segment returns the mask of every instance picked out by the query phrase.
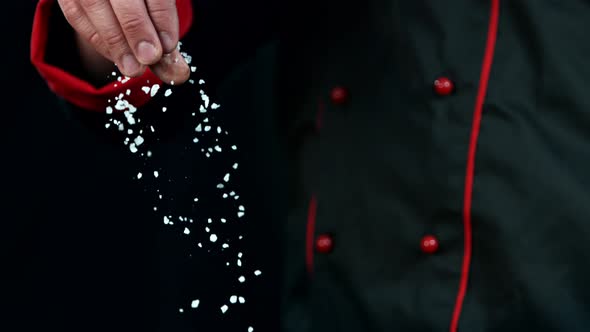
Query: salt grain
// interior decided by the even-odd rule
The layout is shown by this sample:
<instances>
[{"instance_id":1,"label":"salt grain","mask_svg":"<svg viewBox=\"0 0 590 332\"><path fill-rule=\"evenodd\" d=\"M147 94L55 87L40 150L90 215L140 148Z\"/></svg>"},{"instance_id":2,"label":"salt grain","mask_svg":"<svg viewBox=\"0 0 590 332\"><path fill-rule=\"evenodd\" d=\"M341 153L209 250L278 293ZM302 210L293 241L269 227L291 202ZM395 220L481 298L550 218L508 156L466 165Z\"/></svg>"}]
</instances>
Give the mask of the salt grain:
<instances>
[{"instance_id":1,"label":"salt grain","mask_svg":"<svg viewBox=\"0 0 590 332\"><path fill-rule=\"evenodd\" d=\"M237 215L240 219L241 218L243 217L245 213L241 211L237 213Z\"/></svg>"},{"instance_id":2,"label":"salt grain","mask_svg":"<svg viewBox=\"0 0 590 332\"><path fill-rule=\"evenodd\" d=\"M184 234L188 235L189 233L190 235L190 230L189 229L185 227L184 232Z\"/></svg>"},{"instance_id":3,"label":"salt grain","mask_svg":"<svg viewBox=\"0 0 590 332\"><path fill-rule=\"evenodd\" d=\"M197 300L193 300L191 303L191 308L195 309L196 307L197 309L200 303L200 300L196 299Z\"/></svg>"},{"instance_id":4,"label":"salt grain","mask_svg":"<svg viewBox=\"0 0 590 332\"><path fill-rule=\"evenodd\" d=\"M245 281L245 277L244 276L240 276L238 279L238 280L240 283L244 283Z\"/></svg>"},{"instance_id":5,"label":"salt grain","mask_svg":"<svg viewBox=\"0 0 590 332\"><path fill-rule=\"evenodd\" d=\"M129 146L129 148L132 153L136 153L138 150L135 144L133 143L132 142Z\"/></svg>"},{"instance_id":6,"label":"salt grain","mask_svg":"<svg viewBox=\"0 0 590 332\"><path fill-rule=\"evenodd\" d=\"M238 167L238 163L234 163L233 168L233 169L237 169Z\"/></svg>"},{"instance_id":7,"label":"salt grain","mask_svg":"<svg viewBox=\"0 0 590 332\"><path fill-rule=\"evenodd\" d=\"M167 111L167 107L162 107L162 112L166 112Z\"/></svg>"},{"instance_id":8,"label":"salt grain","mask_svg":"<svg viewBox=\"0 0 590 332\"><path fill-rule=\"evenodd\" d=\"M255 272L254 270L254 275L257 276L261 275L261 271L260 270L256 270Z\"/></svg>"},{"instance_id":9,"label":"salt grain","mask_svg":"<svg viewBox=\"0 0 590 332\"><path fill-rule=\"evenodd\" d=\"M200 79L199 81L199 85L200 83L201 85L206 83L205 82L203 79Z\"/></svg>"},{"instance_id":10,"label":"salt grain","mask_svg":"<svg viewBox=\"0 0 590 332\"><path fill-rule=\"evenodd\" d=\"M109 107L106 107L106 114L112 114L113 112L113 108L111 106L107 106Z\"/></svg>"},{"instance_id":11,"label":"salt grain","mask_svg":"<svg viewBox=\"0 0 590 332\"><path fill-rule=\"evenodd\" d=\"M232 147L230 147L234 150L237 150L237 146L236 145L232 145Z\"/></svg>"},{"instance_id":12,"label":"salt grain","mask_svg":"<svg viewBox=\"0 0 590 332\"><path fill-rule=\"evenodd\" d=\"M245 304L245 298L240 296L239 299L239 303L243 304L244 302Z\"/></svg>"},{"instance_id":13,"label":"salt grain","mask_svg":"<svg viewBox=\"0 0 590 332\"><path fill-rule=\"evenodd\" d=\"M215 242L217 241L217 237L216 234L211 234L210 237L210 241L214 243Z\"/></svg>"},{"instance_id":14,"label":"salt grain","mask_svg":"<svg viewBox=\"0 0 590 332\"><path fill-rule=\"evenodd\" d=\"M141 172L140 171L137 175L137 179L141 179L142 177L143 176Z\"/></svg>"},{"instance_id":15,"label":"salt grain","mask_svg":"<svg viewBox=\"0 0 590 332\"><path fill-rule=\"evenodd\" d=\"M228 173L224 176L223 180L226 182L228 182L230 178L230 174Z\"/></svg>"},{"instance_id":16,"label":"salt grain","mask_svg":"<svg viewBox=\"0 0 590 332\"><path fill-rule=\"evenodd\" d=\"M142 136L138 136L134 139L134 143L138 146L139 146L144 143L144 138Z\"/></svg>"},{"instance_id":17,"label":"salt grain","mask_svg":"<svg viewBox=\"0 0 590 332\"><path fill-rule=\"evenodd\" d=\"M254 331L253 327L248 327L248 332L253 332Z\"/></svg>"},{"instance_id":18,"label":"salt grain","mask_svg":"<svg viewBox=\"0 0 590 332\"><path fill-rule=\"evenodd\" d=\"M214 102L211 106L211 109L217 109L221 106L219 104L215 103Z\"/></svg>"},{"instance_id":19,"label":"salt grain","mask_svg":"<svg viewBox=\"0 0 590 332\"><path fill-rule=\"evenodd\" d=\"M145 86L144 86L141 88L144 93L149 94L151 89L149 88L151 87Z\"/></svg>"},{"instance_id":20,"label":"salt grain","mask_svg":"<svg viewBox=\"0 0 590 332\"><path fill-rule=\"evenodd\" d=\"M206 131L204 132L207 132L211 130L211 126L205 126L204 130Z\"/></svg>"},{"instance_id":21,"label":"salt grain","mask_svg":"<svg viewBox=\"0 0 590 332\"><path fill-rule=\"evenodd\" d=\"M154 171L154 173L153 173L155 178L158 178L159 176L159 172L158 171Z\"/></svg>"},{"instance_id":22,"label":"salt grain","mask_svg":"<svg viewBox=\"0 0 590 332\"><path fill-rule=\"evenodd\" d=\"M228 306L227 305L223 305L220 309L222 313L224 313L228 310Z\"/></svg>"},{"instance_id":23,"label":"salt grain","mask_svg":"<svg viewBox=\"0 0 590 332\"><path fill-rule=\"evenodd\" d=\"M202 130L202 125L200 124L199 123L195 129L196 132L201 132Z\"/></svg>"},{"instance_id":24,"label":"salt grain","mask_svg":"<svg viewBox=\"0 0 590 332\"><path fill-rule=\"evenodd\" d=\"M167 89L165 92L165 97L169 97L172 93L172 90L171 89Z\"/></svg>"},{"instance_id":25,"label":"salt grain","mask_svg":"<svg viewBox=\"0 0 590 332\"><path fill-rule=\"evenodd\" d=\"M217 145L213 148L218 152L222 152L222 150L220 146Z\"/></svg>"},{"instance_id":26,"label":"salt grain","mask_svg":"<svg viewBox=\"0 0 590 332\"><path fill-rule=\"evenodd\" d=\"M230 296L230 300L229 298L230 303L235 304L237 302L238 298L236 295L234 295Z\"/></svg>"}]
</instances>

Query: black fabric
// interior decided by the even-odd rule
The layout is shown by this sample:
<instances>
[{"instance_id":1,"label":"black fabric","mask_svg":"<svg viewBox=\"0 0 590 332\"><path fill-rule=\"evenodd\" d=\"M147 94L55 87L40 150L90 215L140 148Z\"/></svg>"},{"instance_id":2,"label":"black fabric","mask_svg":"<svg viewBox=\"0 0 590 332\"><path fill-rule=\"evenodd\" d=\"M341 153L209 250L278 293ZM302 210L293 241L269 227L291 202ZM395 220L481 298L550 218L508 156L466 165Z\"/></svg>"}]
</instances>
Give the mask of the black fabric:
<instances>
[{"instance_id":1,"label":"black fabric","mask_svg":"<svg viewBox=\"0 0 590 332\"><path fill-rule=\"evenodd\" d=\"M249 217L243 225L226 231L246 234L251 258L258 260L266 278L243 287L250 305L221 319L217 308L205 307L194 315L179 315L174 305L206 285L211 302L228 290L216 256L191 251L183 238L160 228L161 222L150 210L152 199L131 179L137 163L115 137L109 137L101 127L105 117L64 106L64 113L52 110L60 138L48 135L35 181L24 182L36 188L34 197L26 187L19 191L25 217L36 221L33 258L36 262L26 321L67 330L245 331L250 320L256 331L312 332L325 331L448 331L459 285L464 246L463 205L467 153L490 13L490 1L352 1L293 1L278 7L240 5L240 11L230 12L231 2L196 2L197 25L184 41L212 92L211 96L223 106L216 120L225 124L240 143L240 182ZM585 35L590 29L590 8L585 1L527 1L501 1L498 36L477 149L473 202L473 254L467 292L459 326L460 331L590 331L589 242L588 127L590 100L584 89L590 85L589 48ZM164 190L177 196L198 187L210 188L227 159L204 163L202 155L184 146L194 131L190 114L196 91L188 84L173 95L168 113L159 112L163 99L156 100L142 111L147 123L156 122L163 130L160 142L152 142L158 163L175 179L190 173L190 181L172 181ZM331 254L315 254L313 276L305 270L307 207L313 194L319 199L315 234L333 233L335 246ZM439 76L449 77L457 88L452 96L442 97L433 94L432 83ZM420 239L428 233L438 237L440 249L431 256L420 251ZM345 86L351 95L345 105L332 104L329 93L334 86ZM325 104L322 129L314 130L320 103ZM204 213L213 213L227 207L209 205ZM182 207L172 204L163 208L178 211ZM31 219L37 213L44 213L45 219ZM38 305L51 298L51 305Z\"/></svg>"}]
</instances>

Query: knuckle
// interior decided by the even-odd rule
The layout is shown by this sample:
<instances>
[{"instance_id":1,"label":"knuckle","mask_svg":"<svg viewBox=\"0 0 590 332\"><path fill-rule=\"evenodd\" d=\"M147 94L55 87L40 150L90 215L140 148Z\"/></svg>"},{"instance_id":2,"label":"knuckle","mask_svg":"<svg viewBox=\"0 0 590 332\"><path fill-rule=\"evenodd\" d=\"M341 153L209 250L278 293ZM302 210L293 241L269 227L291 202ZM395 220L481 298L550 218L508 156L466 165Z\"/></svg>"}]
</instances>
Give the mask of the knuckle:
<instances>
[{"instance_id":1,"label":"knuckle","mask_svg":"<svg viewBox=\"0 0 590 332\"><path fill-rule=\"evenodd\" d=\"M100 0L79 0L79 2L82 6L88 10L93 10L98 8L102 5L102 1Z\"/></svg>"},{"instance_id":2,"label":"knuckle","mask_svg":"<svg viewBox=\"0 0 590 332\"><path fill-rule=\"evenodd\" d=\"M158 24L163 24L172 25L173 21L174 15L177 15L176 8L174 2L161 1L157 2L149 7L149 13L153 20L158 22Z\"/></svg>"},{"instance_id":3,"label":"knuckle","mask_svg":"<svg viewBox=\"0 0 590 332\"><path fill-rule=\"evenodd\" d=\"M134 15L126 15L120 19L121 26L125 32L135 36L143 32L145 28L147 22L142 16L133 14Z\"/></svg>"},{"instance_id":4,"label":"knuckle","mask_svg":"<svg viewBox=\"0 0 590 332\"><path fill-rule=\"evenodd\" d=\"M115 32L109 32L111 33L106 33L103 37L103 39L105 43L109 48L114 49L123 49L126 45L126 40L123 34Z\"/></svg>"},{"instance_id":5,"label":"knuckle","mask_svg":"<svg viewBox=\"0 0 590 332\"><path fill-rule=\"evenodd\" d=\"M74 2L70 1L60 1L60 6L65 17L71 24L74 24L78 22L83 18L84 14Z\"/></svg>"}]
</instances>

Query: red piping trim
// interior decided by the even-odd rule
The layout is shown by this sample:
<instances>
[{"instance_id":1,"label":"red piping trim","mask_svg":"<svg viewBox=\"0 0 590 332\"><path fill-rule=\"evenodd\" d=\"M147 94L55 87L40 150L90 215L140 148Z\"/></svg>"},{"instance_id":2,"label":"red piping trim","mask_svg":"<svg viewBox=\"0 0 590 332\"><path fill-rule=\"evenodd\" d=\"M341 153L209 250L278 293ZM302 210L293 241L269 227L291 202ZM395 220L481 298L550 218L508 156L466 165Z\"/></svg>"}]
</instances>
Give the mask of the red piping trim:
<instances>
[{"instance_id":1,"label":"red piping trim","mask_svg":"<svg viewBox=\"0 0 590 332\"><path fill-rule=\"evenodd\" d=\"M450 332L456 332L468 284L468 280L472 253L472 239L471 216L475 163L477 144L479 136L481 124L483 106L485 99L496 45L499 15L499 4L500 0L492 0L486 47L482 67L477 97L475 105L467 162L465 181L463 213L464 235L464 254L462 266L460 283L450 327Z\"/></svg>"},{"instance_id":2,"label":"red piping trim","mask_svg":"<svg viewBox=\"0 0 590 332\"><path fill-rule=\"evenodd\" d=\"M314 243L315 229L317 210L317 199L315 194L313 194L310 200L308 208L307 224L306 231L306 250L305 263L307 272L310 277L313 273L314 249Z\"/></svg>"}]
</instances>

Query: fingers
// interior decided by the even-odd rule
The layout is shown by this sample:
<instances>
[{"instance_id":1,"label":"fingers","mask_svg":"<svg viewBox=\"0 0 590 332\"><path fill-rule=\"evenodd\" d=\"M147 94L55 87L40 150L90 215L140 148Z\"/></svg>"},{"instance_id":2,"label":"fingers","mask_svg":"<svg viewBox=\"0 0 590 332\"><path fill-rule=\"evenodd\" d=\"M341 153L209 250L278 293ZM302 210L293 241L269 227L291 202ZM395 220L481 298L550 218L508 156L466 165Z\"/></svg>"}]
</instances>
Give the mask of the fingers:
<instances>
[{"instance_id":1,"label":"fingers","mask_svg":"<svg viewBox=\"0 0 590 332\"><path fill-rule=\"evenodd\" d=\"M163 53L159 38L146 8L144 0L110 0L110 3L128 44L133 51L138 62L144 65L152 65L159 61Z\"/></svg>"},{"instance_id":2,"label":"fingers","mask_svg":"<svg viewBox=\"0 0 590 332\"><path fill-rule=\"evenodd\" d=\"M98 35L106 45L112 58L117 64L120 70L124 75L131 76L136 76L141 75L145 69L136 59L133 52L128 44L117 18L108 0L79 0L82 7L85 11L90 21L96 29Z\"/></svg>"},{"instance_id":3,"label":"fingers","mask_svg":"<svg viewBox=\"0 0 590 332\"><path fill-rule=\"evenodd\" d=\"M165 54L171 53L176 49L179 39L179 21L176 6L176 0L146 0L147 10L151 18L151 20L157 32Z\"/></svg>"},{"instance_id":4,"label":"fingers","mask_svg":"<svg viewBox=\"0 0 590 332\"><path fill-rule=\"evenodd\" d=\"M172 53L164 55L158 63L150 67L156 76L158 76L164 83L169 84L181 84L185 82L189 79L190 74L190 70L187 63L179 52L176 48Z\"/></svg>"},{"instance_id":5,"label":"fingers","mask_svg":"<svg viewBox=\"0 0 590 332\"><path fill-rule=\"evenodd\" d=\"M86 42L90 42L97 52L109 60L113 61L107 46L102 40L98 34L95 28L88 18L84 11L77 2L65 0L57 0L61 8L67 21Z\"/></svg>"}]
</instances>

